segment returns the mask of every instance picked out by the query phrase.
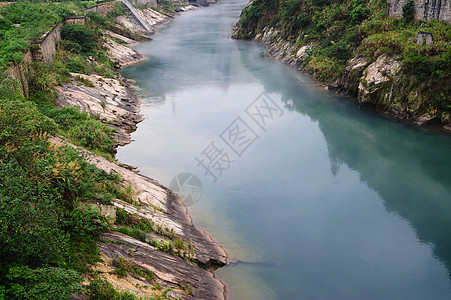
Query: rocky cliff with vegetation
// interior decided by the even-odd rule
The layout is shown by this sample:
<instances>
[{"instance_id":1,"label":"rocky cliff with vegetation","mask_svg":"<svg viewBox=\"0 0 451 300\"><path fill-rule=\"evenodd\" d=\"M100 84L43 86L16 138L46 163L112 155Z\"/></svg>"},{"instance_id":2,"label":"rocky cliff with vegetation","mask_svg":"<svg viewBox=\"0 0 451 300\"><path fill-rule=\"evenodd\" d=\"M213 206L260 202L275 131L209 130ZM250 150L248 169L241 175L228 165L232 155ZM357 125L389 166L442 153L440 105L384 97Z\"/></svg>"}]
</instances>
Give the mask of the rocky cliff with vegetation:
<instances>
[{"instance_id":1,"label":"rocky cliff with vegetation","mask_svg":"<svg viewBox=\"0 0 451 300\"><path fill-rule=\"evenodd\" d=\"M118 164L114 158L116 147L130 142L130 133L143 118L139 113L139 99L132 93L130 84L118 72L118 68L141 61L144 57L127 46L137 43L133 38L147 40L148 33L121 4L103 6L100 14L92 9L93 2L78 2L66 1L58 4L29 2L10 3L0 8L0 280L0 299L188 299L224 299L226 287L210 271L227 263L226 252L204 232L193 224L184 205L177 195L154 180L139 174L136 168ZM139 14L154 29L170 21L176 11L193 8L185 3L165 3L166 7L140 7Z\"/></svg>"},{"instance_id":2,"label":"rocky cliff with vegetation","mask_svg":"<svg viewBox=\"0 0 451 300\"><path fill-rule=\"evenodd\" d=\"M445 20L449 20L449 3L443 0L440 7L431 8L430 1L340 0L254 0L243 10L232 37L240 39L251 39L267 43L271 55L310 74L326 85L328 89L338 92L343 92L356 97L362 106L374 108L390 116L418 124L440 123L446 129L451 130L451 26Z\"/></svg>"},{"instance_id":3,"label":"rocky cliff with vegetation","mask_svg":"<svg viewBox=\"0 0 451 300\"><path fill-rule=\"evenodd\" d=\"M415 0L410 2L414 4L414 15L416 19L426 21L435 20L443 20L449 23L451 22L451 1L447 0ZM403 9L409 2L409 0L387 0L387 11L388 15L396 17L403 17Z\"/></svg>"}]
</instances>

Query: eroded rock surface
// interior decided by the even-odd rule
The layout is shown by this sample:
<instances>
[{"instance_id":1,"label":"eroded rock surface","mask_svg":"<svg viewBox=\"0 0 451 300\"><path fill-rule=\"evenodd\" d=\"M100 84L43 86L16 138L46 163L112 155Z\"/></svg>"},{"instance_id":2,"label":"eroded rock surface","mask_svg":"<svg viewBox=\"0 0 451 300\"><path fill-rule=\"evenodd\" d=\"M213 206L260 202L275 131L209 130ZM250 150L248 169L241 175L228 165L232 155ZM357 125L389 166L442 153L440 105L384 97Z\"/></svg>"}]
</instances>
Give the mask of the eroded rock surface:
<instances>
[{"instance_id":1,"label":"eroded rock surface","mask_svg":"<svg viewBox=\"0 0 451 300\"><path fill-rule=\"evenodd\" d=\"M59 138L52 138L50 142L60 145L65 144L81 150L84 154L85 160L108 173L112 172L118 174L122 179L121 184L125 187L132 187L133 194L132 204L118 199L113 200L114 206L131 214L151 220L155 227L164 228L164 232L170 232L177 238L189 243L189 255L180 255L159 251L149 243L153 240L168 239L155 231L148 232L145 243L132 237L114 231L108 232L102 236L99 248L103 261L97 264L94 269L103 277L107 279L117 288L130 291L140 295L153 295L162 289L156 289L159 285L163 290L170 287L173 291L167 296L177 298L188 299L187 291L180 287L188 285L192 291L192 296L196 299L225 299L226 288L222 282L214 276L212 270L227 263L227 255L224 249L202 230L194 225L184 204L176 194L156 181L81 148L75 146ZM126 278L119 278L113 273L117 266L112 262L119 259L132 266L151 271L155 276L154 280L127 271Z\"/></svg>"},{"instance_id":2,"label":"eroded rock surface","mask_svg":"<svg viewBox=\"0 0 451 300\"><path fill-rule=\"evenodd\" d=\"M116 232L111 232L104 235L103 239L109 242L103 242L99 244L99 248L104 258L104 262L96 267L101 270L102 264L114 270L112 263L120 257L130 263L135 267L151 271L155 276L150 284L148 280L143 279L139 280L136 276L122 280L115 278L106 274L109 281L116 285L139 294L155 294L152 290L156 283L163 289L169 288L173 289L168 296L171 298L193 299L225 299L224 294L225 289L223 284L219 280L215 278L213 273L209 271L187 262L180 258L164 252L158 251L153 247L148 244L123 234ZM187 285L192 292L187 296L187 292L180 288ZM149 286L145 289L140 287Z\"/></svg>"},{"instance_id":3,"label":"eroded rock surface","mask_svg":"<svg viewBox=\"0 0 451 300\"><path fill-rule=\"evenodd\" d=\"M138 52L131 48L125 45L120 44L112 39L105 39L107 40L103 43L108 50L110 54L111 59L118 67L122 67L130 65L138 62L144 60L144 56ZM107 34L115 38L123 41L127 43L132 44L137 43L136 41L112 32Z\"/></svg>"},{"instance_id":4,"label":"eroded rock surface","mask_svg":"<svg viewBox=\"0 0 451 300\"><path fill-rule=\"evenodd\" d=\"M130 143L130 132L136 130L136 124L144 119L139 113L140 100L131 92L129 85L123 80L102 77L98 75L88 75L72 73L74 80L70 83L66 83L56 88L58 94L57 105L61 107L70 106L75 106L79 108L83 111L87 111L98 117L100 120L116 130L115 138L118 145L124 145ZM90 82L93 86L88 86L86 82Z\"/></svg>"}]
</instances>

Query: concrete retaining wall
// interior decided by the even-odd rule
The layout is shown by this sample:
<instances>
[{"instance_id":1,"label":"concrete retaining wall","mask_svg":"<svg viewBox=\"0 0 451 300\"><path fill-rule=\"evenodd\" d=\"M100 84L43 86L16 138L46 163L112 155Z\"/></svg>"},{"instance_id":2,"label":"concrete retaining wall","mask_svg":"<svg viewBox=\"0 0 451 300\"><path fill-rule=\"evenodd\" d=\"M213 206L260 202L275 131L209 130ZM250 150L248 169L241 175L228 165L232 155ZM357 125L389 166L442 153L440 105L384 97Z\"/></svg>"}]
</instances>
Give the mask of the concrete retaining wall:
<instances>
[{"instance_id":1,"label":"concrete retaining wall","mask_svg":"<svg viewBox=\"0 0 451 300\"><path fill-rule=\"evenodd\" d=\"M84 10L87 12L94 12L98 13L103 16L105 16L109 13L114 10L115 4L118 2L116 1L111 1L113 2L108 2L89 7Z\"/></svg>"},{"instance_id":2,"label":"concrete retaining wall","mask_svg":"<svg viewBox=\"0 0 451 300\"><path fill-rule=\"evenodd\" d=\"M63 24L61 23L56 26L50 31L46 32L39 40L31 42L32 46L32 51L33 61L42 62L48 65L52 63L54 59L57 49L58 44L61 39L61 28Z\"/></svg>"}]
</instances>

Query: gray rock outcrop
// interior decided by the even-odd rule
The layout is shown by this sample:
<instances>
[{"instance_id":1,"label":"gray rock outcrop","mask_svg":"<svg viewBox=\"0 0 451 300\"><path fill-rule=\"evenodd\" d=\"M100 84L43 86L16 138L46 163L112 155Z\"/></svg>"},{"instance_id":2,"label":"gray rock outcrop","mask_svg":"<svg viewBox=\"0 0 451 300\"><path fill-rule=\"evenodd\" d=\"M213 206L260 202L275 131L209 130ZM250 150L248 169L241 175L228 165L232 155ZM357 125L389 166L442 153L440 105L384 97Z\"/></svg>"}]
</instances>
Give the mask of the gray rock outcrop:
<instances>
[{"instance_id":1,"label":"gray rock outcrop","mask_svg":"<svg viewBox=\"0 0 451 300\"><path fill-rule=\"evenodd\" d=\"M443 20L451 24L451 0L414 0L415 6L415 15L416 19L427 21L434 19ZM387 13L388 15L400 18L402 17L402 9L405 4L409 0L387 0Z\"/></svg>"}]
</instances>

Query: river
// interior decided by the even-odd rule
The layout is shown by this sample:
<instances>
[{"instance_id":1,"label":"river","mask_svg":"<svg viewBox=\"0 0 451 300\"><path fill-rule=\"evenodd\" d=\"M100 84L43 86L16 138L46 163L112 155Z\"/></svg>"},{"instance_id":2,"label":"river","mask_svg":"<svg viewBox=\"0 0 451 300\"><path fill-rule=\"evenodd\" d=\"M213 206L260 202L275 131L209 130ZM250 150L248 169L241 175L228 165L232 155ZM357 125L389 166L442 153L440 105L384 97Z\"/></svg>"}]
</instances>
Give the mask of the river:
<instances>
[{"instance_id":1,"label":"river","mask_svg":"<svg viewBox=\"0 0 451 300\"><path fill-rule=\"evenodd\" d=\"M153 36L153 41L139 45L136 49L150 58L139 64L125 68L122 74L136 81L136 91L142 99L142 112L146 117L132 136L134 142L119 149L117 157L120 162L138 166L143 174L158 179L163 185L175 185L173 179L191 178L181 189L180 194L193 197L184 199L195 222L206 230L229 251L231 264L215 272L227 285L230 298L244 299L451 299L450 271L451 267L451 137L437 129L413 127L384 117L374 112L360 110L355 99L342 97L329 93L307 76L269 57L264 46L250 42L230 40L231 30L247 0L230 0L218 5L184 13Z\"/></svg>"}]
</instances>

